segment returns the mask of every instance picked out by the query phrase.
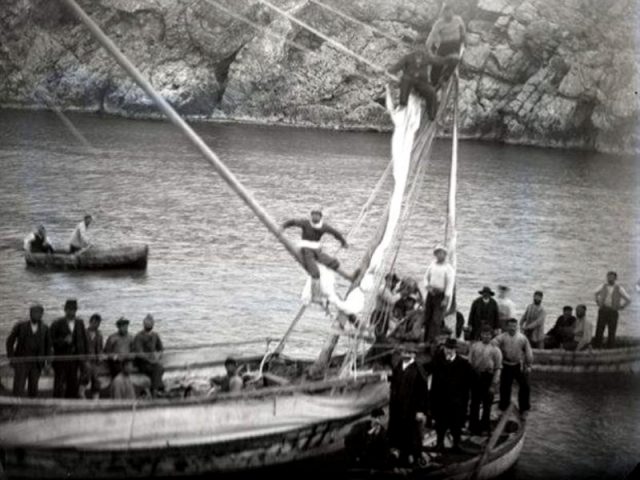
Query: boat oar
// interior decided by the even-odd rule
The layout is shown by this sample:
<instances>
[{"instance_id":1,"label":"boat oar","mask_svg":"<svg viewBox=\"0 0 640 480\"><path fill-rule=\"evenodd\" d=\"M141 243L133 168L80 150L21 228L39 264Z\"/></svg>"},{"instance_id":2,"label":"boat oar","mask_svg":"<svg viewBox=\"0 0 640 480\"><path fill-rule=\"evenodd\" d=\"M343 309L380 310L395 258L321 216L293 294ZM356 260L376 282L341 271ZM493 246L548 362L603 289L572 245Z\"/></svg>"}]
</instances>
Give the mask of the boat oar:
<instances>
[{"instance_id":1,"label":"boat oar","mask_svg":"<svg viewBox=\"0 0 640 480\"><path fill-rule=\"evenodd\" d=\"M502 434L508 420L515 406L511 403L503 413L496 427L492 433L478 462L469 478L471 480L477 480L480 472L488 457Z\"/></svg>"}]
</instances>

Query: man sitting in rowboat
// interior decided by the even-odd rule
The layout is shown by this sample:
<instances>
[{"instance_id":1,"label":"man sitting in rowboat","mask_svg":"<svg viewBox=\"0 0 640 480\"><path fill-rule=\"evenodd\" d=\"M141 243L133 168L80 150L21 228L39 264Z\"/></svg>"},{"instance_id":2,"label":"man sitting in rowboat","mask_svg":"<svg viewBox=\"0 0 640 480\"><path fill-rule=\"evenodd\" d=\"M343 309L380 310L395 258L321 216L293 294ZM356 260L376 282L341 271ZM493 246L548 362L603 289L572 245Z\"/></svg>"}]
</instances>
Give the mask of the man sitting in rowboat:
<instances>
[{"instance_id":1,"label":"man sitting in rowboat","mask_svg":"<svg viewBox=\"0 0 640 480\"><path fill-rule=\"evenodd\" d=\"M25 252L32 253L54 253L53 247L51 245L47 237L46 230L44 225L39 225L36 231L28 235L25 239L23 245Z\"/></svg>"},{"instance_id":2,"label":"man sitting in rowboat","mask_svg":"<svg viewBox=\"0 0 640 480\"><path fill-rule=\"evenodd\" d=\"M310 219L292 219L283 223L281 229L283 230L293 227L299 227L302 231L302 240L300 243L302 259L305 269L314 280L320 279L320 273L317 263L321 263L333 270L338 271L340 264L338 260L323 252L321 248L320 241L323 235L327 233L335 237L341 244L343 248L348 248L348 243L342 234L337 230L324 222L322 210L320 207L314 207L310 213Z\"/></svg>"}]
</instances>

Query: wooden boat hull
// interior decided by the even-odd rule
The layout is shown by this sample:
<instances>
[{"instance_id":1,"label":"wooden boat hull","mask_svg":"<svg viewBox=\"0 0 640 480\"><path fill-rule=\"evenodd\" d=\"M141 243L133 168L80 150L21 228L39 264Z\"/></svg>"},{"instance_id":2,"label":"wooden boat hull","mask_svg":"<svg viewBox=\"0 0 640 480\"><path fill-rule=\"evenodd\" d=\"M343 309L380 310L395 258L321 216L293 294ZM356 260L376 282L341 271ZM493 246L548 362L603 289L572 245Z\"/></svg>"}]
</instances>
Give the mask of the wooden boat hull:
<instances>
[{"instance_id":1,"label":"wooden boat hull","mask_svg":"<svg viewBox=\"0 0 640 480\"><path fill-rule=\"evenodd\" d=\"M25 253L25 260L28 267L55 270L95 270L118 269L145 269L147 265L148 251L148 245L142 246L119 246L106 248L98 247L92 247L85 251L73 254L59 253L50 254L42 253Z\"/></svg>"},{"instance_id":2,"label":"wooden boat hull","mask_svg":"<svg viewBox=\"0 0 640 480\"><path fill-rule=\"evenodd\" d=\"M388 383L378 376L370 376L356 381L316 382L323 385L320 390L314 390L313 382L308 383L311 391L301 391L296 387L273 394L267 389L203 399L186 400L172 404L165 401L139 402L107 401L96 402L79 400L63 402L50 399L27 400L10 398L0 399L3 412L0 422L0 458L8 478L122 478L188 476L252 470L308 460L338 453L344 448L344 439L354 424L388 401Z\"/></svg>"},{"instance_id":3,"label":"wooden boat hull","mask_svg":"<svg viewBox=\"0 0 640 480\"><path fill-rule=\"evenodd\" d=\"M354 479L365 478L392 478L397 477L436 480L468 480L473 477L479 480L486 480L496 478L510 470L518 460L525 440L526 422L520 419L515 407L509 417L517 424L517 429L509 434L490 451L478 471L476 477L473 476L477 468L482 451L479 451L477 455L468 455L463 458L443 466L433 465L413 469L403 468L388 470L351 470L349 477Z\"/></svg>"},{"instance_id":4,"label":"wooden boat hull","mask_svg":"<svg viewBox=\"0 0 640 480\"><path fill-rule=\"evenodd\" d=\"M640 339L621 337L619 341L620 347L609 349L598 349L575 352L558 349L548 350L534 349L534 363L531 369L536 372L553 373L640 373Z\"/></svg>"}]
</instances>

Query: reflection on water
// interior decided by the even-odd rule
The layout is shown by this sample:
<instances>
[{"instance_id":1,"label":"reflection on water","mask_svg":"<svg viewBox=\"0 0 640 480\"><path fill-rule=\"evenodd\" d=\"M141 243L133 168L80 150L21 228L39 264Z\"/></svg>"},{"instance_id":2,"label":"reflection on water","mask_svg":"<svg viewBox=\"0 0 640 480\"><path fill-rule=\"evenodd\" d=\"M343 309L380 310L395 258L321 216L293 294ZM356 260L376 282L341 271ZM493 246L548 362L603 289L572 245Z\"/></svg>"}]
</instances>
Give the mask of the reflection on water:
<instances>
[{"instance_id":1,"label":"reflection on water","mask_svg":"<svg viewBox=\"0 0 640 480\"><path fill-rule=\"evenodd\" d=\"M36 299L45 304L47 322L61 314L65 297L78 297L83 317L99 310L105 319L103 330L110 334L116 317L128 315L135 333L147 312L153 313L167 345L180 345L282 335L294 314L305 275L263 227L170 125L154 121L132 121L83 115L70 116L97 150L95 156L84 153L53 114L0 111L0 338L5 338L12 323L25 316L27 303ZM459 253L458 299L464 315L481 285L509 284L520 313L536 288L544 290L548 329L565 304L587 303L589 319L595 320L593 293L608 269L615 269L629 291L640 275L640 168L633 158L464 142L461 146L458 203ZM312 204L323 203L333 225L347 232L384 169L389 156L389 136L372 133L346 133L249 126L196 125L198 131L277 221L306 214ZM634 462L640 417L636 384L625 380L604 386L589 378L577 382L541 383L535 387L531 429L517 473L518 478L543 478L573 471L583 474L622 471ZM140 242L151 246L147 273L43 273L27 269L19 252L23 235L42 221L56 240L63 243L86 211L95 215L92 235L97 243ZM398 261L398 273L420 278L431 257L431 247L443 239L448 169L448 141L438 143ZM317 351L330 325L318 310L301 322L287 352L311 356ZM384 194L373 206L372 213L340 259L350 271L365 250L384 207ZM621 315L619 332L640 336L640 297L633 295L634 304Z\"/></svg>"}]
</instances>

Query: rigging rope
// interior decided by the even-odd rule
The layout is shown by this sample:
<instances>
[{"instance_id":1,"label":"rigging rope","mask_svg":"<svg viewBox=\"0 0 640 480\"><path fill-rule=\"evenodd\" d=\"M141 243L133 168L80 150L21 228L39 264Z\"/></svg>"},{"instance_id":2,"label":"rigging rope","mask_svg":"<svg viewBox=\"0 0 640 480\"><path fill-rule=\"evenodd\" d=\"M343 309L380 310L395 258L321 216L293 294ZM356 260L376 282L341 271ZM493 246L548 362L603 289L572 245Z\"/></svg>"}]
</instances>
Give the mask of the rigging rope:
<instances>
[{"instance_id":1,"label":"rigging rope","mask_svg":"<svg viewBox=\"0 0 640 480\"><path fill-rule=\"evenodd\" d=\"M391 79L397 82L398 78L387 72L386 68L379 65L375 64L369 60L344 46L344 45L321 32L308 24L297 18L266 0L257 0L261 3L287 18L310 32L326 41L330 45L339 51L354 58L378 73L382 73Z\"/></svg>"},{"instance_id":2,"label":"rigging rope","mask_svg":"<svg viewBox=\"0 0 640 480\"><path fill-rule=\"evenodd\" d=\"M336 15L341 17L356 24L360 25L374 33L390 41L398 46L402 43L387 33L367 23L357 19L354 17L342 11L323 3L318 0L308 0L317 6L333 13Z\"/></svg>"}]
</instances>

